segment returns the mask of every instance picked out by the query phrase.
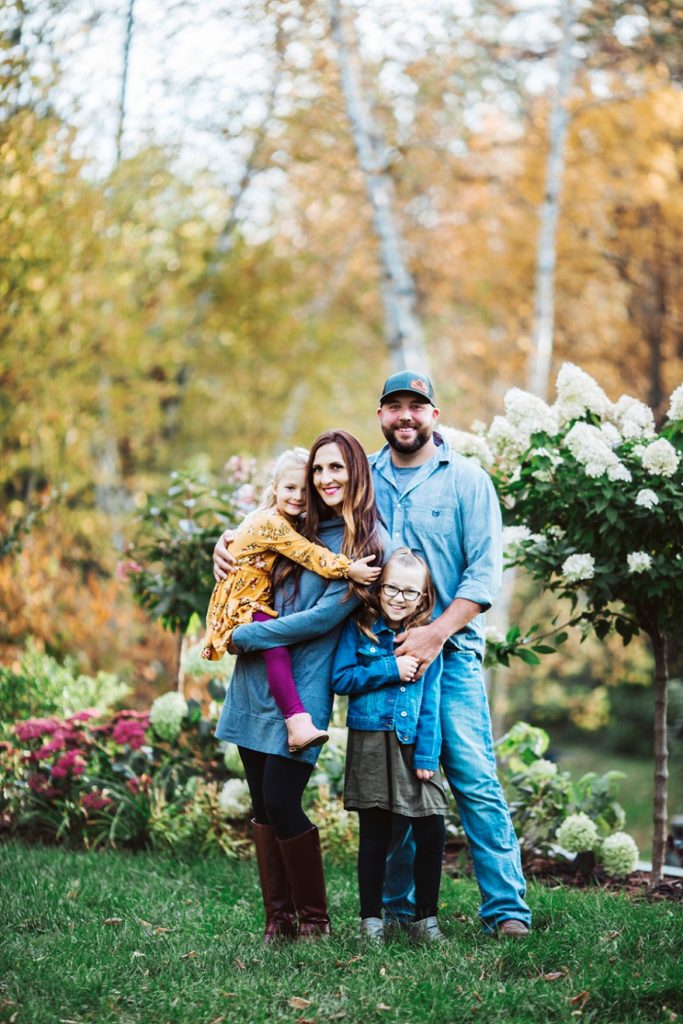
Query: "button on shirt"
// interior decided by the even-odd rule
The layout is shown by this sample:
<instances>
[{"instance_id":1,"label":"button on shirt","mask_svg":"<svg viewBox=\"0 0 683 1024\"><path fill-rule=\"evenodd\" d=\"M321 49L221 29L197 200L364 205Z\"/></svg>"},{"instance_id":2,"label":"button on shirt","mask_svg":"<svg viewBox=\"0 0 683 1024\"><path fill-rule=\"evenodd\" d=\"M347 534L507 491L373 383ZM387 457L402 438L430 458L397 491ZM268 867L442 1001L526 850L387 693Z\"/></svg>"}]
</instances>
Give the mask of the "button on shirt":
<instances>
[{"instance_id":1,"label":"button on shirt","mask_svg":"<svg viewBox=\"0 0 683 1024\"><path fill-rule=\"evenodd\" d=\"M451 451L435 431L437 451L430 460L410 473L397 472L391 461L391 448L387 445L380 451L370 456L378 508L387 527L394 548L405 545L421 555L429 565L436 591L435 617L441 614L457 596L480 604L485 611L491 604L500 588L502 571L501 515L498 499L488 474L475 462ZM484 651L483 616L479 615L450 639L445 649L471 650L483 658Z\"/></svg>"}]
</instances>

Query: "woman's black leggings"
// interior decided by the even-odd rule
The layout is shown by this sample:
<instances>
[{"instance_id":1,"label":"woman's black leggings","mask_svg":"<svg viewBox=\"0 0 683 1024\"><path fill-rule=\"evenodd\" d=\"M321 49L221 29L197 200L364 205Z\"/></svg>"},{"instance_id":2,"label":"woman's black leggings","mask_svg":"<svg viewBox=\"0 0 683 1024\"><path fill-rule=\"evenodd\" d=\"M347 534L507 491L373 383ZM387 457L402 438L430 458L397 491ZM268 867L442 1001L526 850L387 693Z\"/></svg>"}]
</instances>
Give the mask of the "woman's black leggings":
<instances>
[{"instance_id":1,"label":"woman's black leggings","mask_svg":"<svg viewBox=\"0 0 683 1024\"><path fill-rule=\"evenodd\" d=\"M301 799L313 769L312 765L279 756L252 750L239 746L238 750L244 767L252 801L255 822L272 825L279 839L290 839L312 829L312 823L302 809Z\"/></svg>"},{"instance_id":2,"label":"woman's black leggings","mask_svg":"<svg viewBox=\"0 0 683 1024\"><path fill-rule=\"evenodd\" d=\"M360 837L358 857L358 870L361 918L381 916L386 858L392 836L393 812L379 808L359 809ZM443 815L435 814L408 819L412 825L416 847L414 874L417 919L436 916L445 838L445 823Z\"/></svg>"}]
</instances>

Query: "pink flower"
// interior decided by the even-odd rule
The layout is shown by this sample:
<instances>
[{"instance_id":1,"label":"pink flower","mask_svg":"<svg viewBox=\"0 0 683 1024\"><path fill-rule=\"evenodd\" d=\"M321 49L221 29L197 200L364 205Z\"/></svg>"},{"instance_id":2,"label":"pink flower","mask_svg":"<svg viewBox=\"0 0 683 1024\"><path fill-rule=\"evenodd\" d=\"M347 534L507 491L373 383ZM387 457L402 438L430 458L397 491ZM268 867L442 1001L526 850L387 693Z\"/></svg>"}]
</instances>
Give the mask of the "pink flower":
<instances>
[{"instance_id":1,"label":"pink flower","mask_svg":"<svg viewBox=\"0 0 683 1024\"><path fill-rule=\"evenodd\" d=\"M33 760L38 761L44 760L56 752L64 749L65 745L65 734L61 731L55 734L54 738L39 749L33 756Z\"/></svg>"},{"instance_id":2,"label":"pink flower","mask_svg":"<svg viewBox=\"0 0 683 1024\"><path fill-rule=\"evenodd\" d=\"M117 743L122 745L127 744L133 749L137 749L143 745L146 739L145 732L145 726L142 721L135 719L120 719L115 725L112 735L112 739Z\"/></svg>"},{"instance_id":3,"label":"pink flower","mask_svg":"<svg viewBox=\"0 0 683 1024\"><path fill-rule=\"evenodd\" d=\"M82 774L85 769L86 765L85 759L79 754L77 750L70 750L61 757L54 765L52 769L52 778L65 778L70 770L74 776Z\"/></svg>"},{"instance_id":4,"label":"pink flower","mask_svg":"<svg viewBox=\"0 0 683 1024\"><path fill-rule=\"evenodd\" d=\"M59 795L59 790L49 784L49 780L42 774L35 774L28 777L27 783L30 789L37 794L44 797L49 800L54 798Z\"/></svg>"},{"instance_id":5,"label":"pink flower","mask_svg":"<svg viewBox=\"0 0 683 1024\"><path fill-rule=\"evenodd\" d=\"M124 561L119 561L116 566L115 574L118 579L122 581L127 581L130 576L137 574L143 571L143 566L133 560L128 560Z\"/></svg>"},{"instance_id":6,"label":"pink flower","mask_svg":"<svg viewBox=\"0 0 683 1024\"><path fill-rule=\"evenodd\" d=\"M18 723L15 727L15 733L20 741L38 738L44 735L50 735L60 728L62 724L57 718L34 718Z\"/></svg>"},{"instance_id":7,"label":"pink flower","mask_svg":"<svg viewBox=\"0 0 683 1024\"><path fill-rule=\"evenodd\" d=\"M96 709L85 709L70 716L65 720L69 723L76 723L85 722L97 717L99 713Z\"/></svg>"},{"instance_id":8,"label":"pink flower","mask_svg":"<svg viewBox=\"0 0 683 1024\"><path fill-rule=\"evenodd\" d=\"M82 799L82 806L87 810L99 810L113 803L112 799L100 791L94 790L84 795Z\"/></svg>"}]
</instances>

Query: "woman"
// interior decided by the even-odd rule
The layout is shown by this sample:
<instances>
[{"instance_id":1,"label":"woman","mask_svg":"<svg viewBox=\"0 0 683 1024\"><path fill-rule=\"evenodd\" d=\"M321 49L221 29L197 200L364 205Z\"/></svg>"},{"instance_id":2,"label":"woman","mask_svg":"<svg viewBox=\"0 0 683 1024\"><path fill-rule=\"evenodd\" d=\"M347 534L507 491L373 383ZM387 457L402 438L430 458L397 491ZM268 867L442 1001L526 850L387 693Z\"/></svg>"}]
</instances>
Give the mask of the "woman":
<instances>
[{"instance_id":1,"label":"woman","mask_svg":"<svg viewBox=\"0 0 683 1024\"><path fill-rule=\"evenodd\" d=\"M302 809L301 799L319 752L317 747L295 755L289 752L285 724L268 689L263 658L253 653L280 645L291 646L292 668L303 700L319 730L327 728L333 699L330 683L332 662L342 622L363 598L362 588L342 581L327 582L318 575L286 562L276 576L275 604L279 619L237 626L232 642L239 655L216 731L217 737L238 744L254 808L253 829L266 918L265 943L277 938L329 934L330 928L318 831ZM312 445L306 471L307 511L303 536L355 559L373 554L379 564L388 539L379 521L367 457L357 439L341 429L322 433Z\"/></svg>"}]
</instances>

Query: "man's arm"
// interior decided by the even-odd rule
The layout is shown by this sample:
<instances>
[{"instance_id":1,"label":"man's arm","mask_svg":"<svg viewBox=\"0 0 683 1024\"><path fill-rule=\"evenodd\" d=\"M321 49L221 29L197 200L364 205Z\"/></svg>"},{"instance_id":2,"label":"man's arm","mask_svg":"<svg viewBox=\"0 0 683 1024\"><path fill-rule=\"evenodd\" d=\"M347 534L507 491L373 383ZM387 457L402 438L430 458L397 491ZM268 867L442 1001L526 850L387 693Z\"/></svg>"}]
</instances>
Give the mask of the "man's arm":
<instances>
[{"instance_id":1,"label":"man's arm","mask_svg":"<svg viewBox=\"0 0 683 1024\"><path fill-rule=\"evenodd\" d=\"M438 618L427 625L410 629L398 635L395 640L400 644L395 651L397 657L407 654L417 658L420 663L417 678L421 677L429 664L437 658L448 638L462 629L485 608L481 605L464 598L456 597Z\"/></svg>"}]
</instances>

